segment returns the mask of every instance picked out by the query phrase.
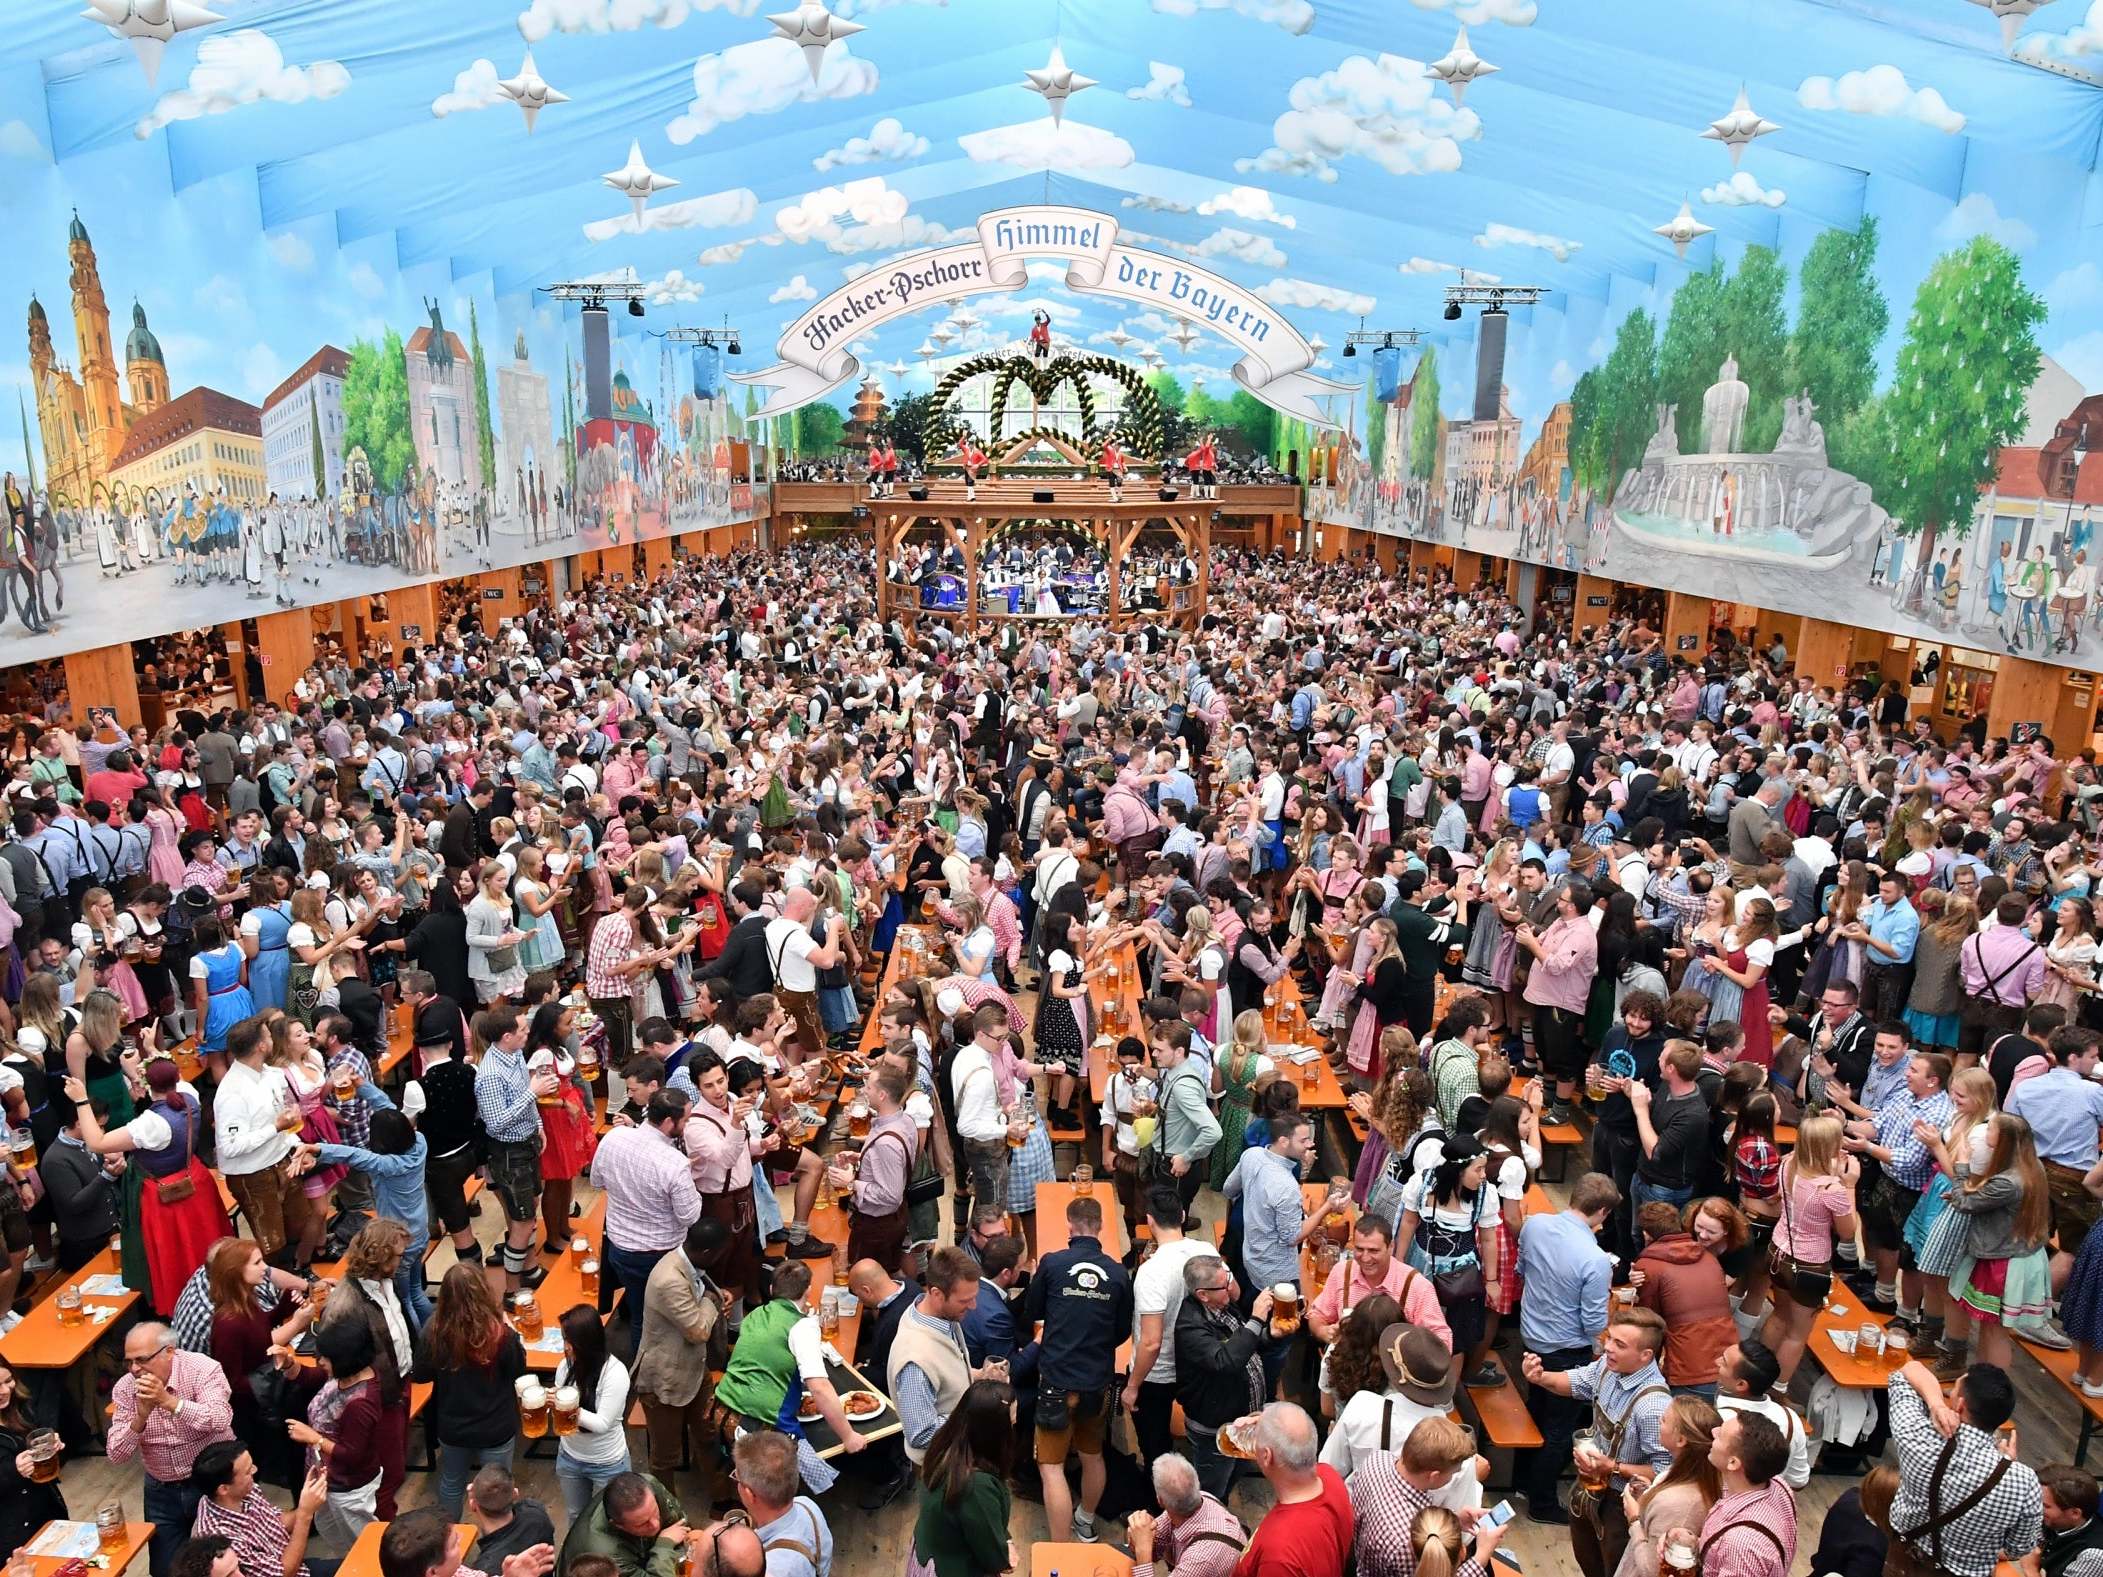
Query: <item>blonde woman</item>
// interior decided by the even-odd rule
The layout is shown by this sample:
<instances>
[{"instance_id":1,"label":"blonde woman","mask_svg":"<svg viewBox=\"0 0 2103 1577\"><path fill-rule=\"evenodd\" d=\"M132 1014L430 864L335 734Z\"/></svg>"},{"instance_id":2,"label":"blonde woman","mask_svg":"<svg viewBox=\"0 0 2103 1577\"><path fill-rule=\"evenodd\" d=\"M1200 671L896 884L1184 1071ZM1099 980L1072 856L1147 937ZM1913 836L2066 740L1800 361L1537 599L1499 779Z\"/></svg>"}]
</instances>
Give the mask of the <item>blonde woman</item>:
<instances>
[{"instance_id":1,"label":"blonde woman","mask_svg":"<svg viewBox=\"0 0 2103 1577\"><path fill-rule=\"evenodd\" d=\"M291 899L292 923L285 936L291 959L286 1009L311 1030L318 1018L338 1004L336 982L340 975L349 973L341 956L364 946L361 927L332 930L326 916L326 899L321 889L303 885ZM362 924L370 925L372 917L369 912Z\"/></svg>"},{"instance_id":2,"label":"blonde woman","mask_svg":"<svg viewBox=\"0 0 2103 1577\"><path fill-rule=\"evenodd\" d=\"M1408 974L1400 954L1394 922L1382 915L1365 928L1372 938L1364 970L1345 972L1346 985L1357 988L1357 1007L1345 1055L1350 1072L1365 1081L1377 1080L1380 1072L1379 1037L1387 1026L1404 1021Z\"/></svg>"},{"instance_id":3,"label":"blonde woman","mask_svg":"<svg viewBox=\"0 0 2103 1577\"><path fill-rule=\"evenodd\" d=\"M1210 1001L1197 1025L1208 1041L1216 1043L1227 1035L1234 1011L1226 983L1226 954L1215 933L1215 923L1211 914L1203 906L1193 906L1184 916L1185 931L1180 955L1170 954L1163 967L1163 981L1196 990Z\"/></svg>"},{"instance_id":4,"label":"blonde woman","mask_svg":"<svg viewBox=\"0 0 2103 1577\"><path fill-rule=\"evenodd\" d=\"M1903 1233L1924 1281L1925 1334L1938 1337L1943 1324L1948 1280L1962 1255L1970 1231L1962 1214L1947 1210L1947 1196L1954 1183L1956 1162L1976 1176L1989 1162L1988 1129L1996 1111L1996 1085L1987 1069L1972 1065L1953 1074L1949 1086L1953 1115L1940 1134L1924 1124L1916 1129L1936 1161L1936 1171L1926 1191L1907 1219Z\"/></svg>"},{"instance_id":5,"label":"blonde woman","mask_svg":"<svg viewBox=\"0 0 2103 1577\"><path fill-rule=\"evenodd\" d=\"M555 916L568 901L570 889L567 880L549 881L546 870L546 856L539 847L529 845L519 850L516 875L512 888L518 926L529 934L520 948L522 966L529 971L559 969L568 956Z\"/></svg>"},{"instance_id":6,"label":"blonde woman","mask_svg":"<svg viewBox=\"0 0 2103 1577\"><path fill-rule=\"evenodd\" d=\"M1673 1527L1698 1528L1723 1494L1718 1472L1708 1459L1721 1419L1715 1407L1703 1397L1683 1395L1673 1399L1660 1422L1659 1444L1673 1455L1670 1466L1645 1485L1632 1485L1624 1490L1623 1505L1630 1539L1613 1577L1651 1577L1660 1570L1659 1543Z\"/></svg>"},{"instance_id":7,"label":"blonde woman","mask_svg":"<svg viewBox=\"0 0 2103 1577\"><path fill-rule=\"evenodd\" d=\"M1960 954L1964 942L1977 928L1977 908L1969 894L1930 887L1914 900L1923 918L1915 949L1913 982L1903 1016L1917 1049L1956 1052L1965 997L1960 972Z\"/></svg>"},{"instance_id":8,"label":"blonde woman","mask_svg":"<svg viewBox=\"0 0 2103 1577\"><path fill-rule=\"evenodd\" d=\"M2006 1367L2012 1359L2012 1329L2041 1322L2051 1311L2051 1290L2045 1248L2051 1225L2051 1197L2029 1122L2015 1113L1999 1112L1988 1120L1989 1155L1983 1166L1974 1168L1967 1157L1956 1157L1946 1207L1967 1219L1967 1242L1949 1278L1946 1305L1946 1333L1934 1365L1939 1377L1954 1378L1972 1361ZM1967 1358L1966 1341L1975 1334L1976 1358Z\"/></svg>"},{"instance_id":9,"label":"blonde woman","mask_svg":"<svg viewBox=\"0 0 2103 1577\"><path fill-rule=\"evenodd\" d=\"M1212 1090L1219 1098L1217 1112L1222 1137L1212 1152L1213 1189L1221 1189L1243 1150L1242 1136L1251 1118L1254 1095L1258 1079L1275 1065L1267 1054L1267 1038L1260 1009L1246 1009L1233 1020L1231 1040L1218 1048L1213 1067Z\"/></svg>"},{"instance_id":10,"label":"blonde woman","mask_svg":"<svg viewBox=\"0 0 2103 1577\"><path fill-rule=\"evenodd\" d=\"M521 993L527 972L520 961L519 945L532 934L515 926L513 905L508 891L509 873L501 863L491 860L481 870L474 899L466 906L466 938L469 951L469 975L484 1006Z\"/></svg>"},{"instance_id":11,"label":"blonde woman","mask_svg":"<svg viewBox=\"0 0 2103 1577\"><path fill-rule=\"evenodd\" d=\"M1832 1286L1834 1243L1854 1239L1858 1224L1854 1191L1861 1171L1856 1159L1841 1152L1842 1123L1836 1115L1820 1114L1800 1123L1795 1151L1783 1166L1780 1180L1781 1212L1774 1231L1771 1288L1773 1307L1762 1336L1781 1364L1777 1385L1785 1389L1802 1357L1813 1324Z\"/></svg>"}]
</instances>

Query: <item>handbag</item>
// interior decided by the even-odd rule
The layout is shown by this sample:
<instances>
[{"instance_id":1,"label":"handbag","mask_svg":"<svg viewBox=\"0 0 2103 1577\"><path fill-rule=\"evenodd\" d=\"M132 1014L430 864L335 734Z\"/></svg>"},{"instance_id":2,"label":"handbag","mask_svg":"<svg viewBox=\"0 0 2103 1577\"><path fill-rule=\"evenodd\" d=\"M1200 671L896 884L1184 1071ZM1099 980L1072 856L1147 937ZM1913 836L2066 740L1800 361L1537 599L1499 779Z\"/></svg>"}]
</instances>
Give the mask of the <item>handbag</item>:
<instances>
[{"instance_id":1,"label":"handbag","mask_svg":"<svg viewBox=\"0 0 2103 1577\"><path fill-rule=\"evenodd\" d=\"M162 1206L171 1206L188 1200L196 1194L194 1175L187 1169L181 1174L153 1179L156 1199Z\"/></svg>"},{"instance_id":2,"label":"handbag","mask_svg":"<svg viewBox=\"0 0 2103 1577\"><path fill-rule=\"evenodd\" d=\"M1802 1307L1813 1309L1822 1308L1831 1291L1833 1278L1830 1264L1821 1265L1801 1261L1785 1250L1778 1239L1770 1246L1769 1263L1770 1282ZM1792 1243L1795 1237L1791 1215L1792 1180L1789 1167L1785 1166L1781 1180L1784 1232Z\"/></svg>"},{"instance_id":3,"label":"handbag","mask_svg":"<svg viewBox=\"0 0 2103 1577\"><path fill-rule=\"evenodd\" d=\"M281 1435L291 1415L287 1409L292 1396L291 1380L272 1362L265 1362L254 1369L249 1376L250 1389L263 1424L273 1434Z\"/></svg>"},{"instance_id":4,"label":"handbag","mask_svg":"<svg viewBox=\"0 0 2103 1577\"><path fill-rule=\"evenodd\" d=\"M486 953L486 963L491 975L503 975L517 966L517 949L516 944L489 949Z\"/></svg>"}]
</instances>

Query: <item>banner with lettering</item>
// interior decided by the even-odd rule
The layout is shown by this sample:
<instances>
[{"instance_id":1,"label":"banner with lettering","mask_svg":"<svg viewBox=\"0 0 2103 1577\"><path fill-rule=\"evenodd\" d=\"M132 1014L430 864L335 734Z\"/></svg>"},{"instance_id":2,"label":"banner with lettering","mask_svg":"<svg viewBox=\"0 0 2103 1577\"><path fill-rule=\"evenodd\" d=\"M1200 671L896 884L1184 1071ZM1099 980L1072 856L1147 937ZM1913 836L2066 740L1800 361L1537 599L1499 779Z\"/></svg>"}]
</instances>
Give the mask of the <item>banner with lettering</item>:
<instances>
[{"instance_id":1,"label":"banner with lettering","mask_svg":"<svg viewBox=\"0 0 2103 1577\"><path fill-rule=\"evenodd\" d=\"M1336 426L1322 402L1338 395L1355 396L1358 387L1312 375L1315 350L1266 302L1240 285L1182 259L1117 243L1117 221L1099 211L1055 205L1035 205L999 210L978 220L978 240L910 254L865 273L817 303L786 328L776 348L780 362L757 372L731 374L731 380L772 390L757 415L779 415L824 397L862 376L862 363L847 347L854 338L896 318L979 294L1018 289L1027 284L1027 262L1036 257L1065 259L1067 289L1111 296L1211 329L1241 353L1232 371L1237 383L1268 405L1317 426Z\"/></svg>"}]
</instances>

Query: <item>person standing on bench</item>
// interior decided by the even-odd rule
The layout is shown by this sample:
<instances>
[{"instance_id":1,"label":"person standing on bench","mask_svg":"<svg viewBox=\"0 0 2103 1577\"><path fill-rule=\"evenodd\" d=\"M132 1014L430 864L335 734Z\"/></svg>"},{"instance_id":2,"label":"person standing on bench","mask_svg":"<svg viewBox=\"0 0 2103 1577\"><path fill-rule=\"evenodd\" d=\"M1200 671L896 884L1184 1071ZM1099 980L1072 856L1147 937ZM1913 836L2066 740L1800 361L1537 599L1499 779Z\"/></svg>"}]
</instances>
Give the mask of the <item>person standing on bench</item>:
<instances>
[{"instance_id":1,"label":"person standing on bench","mask_svg":"<svg viewBox=\"0 0 2103 1577\"><path fill-rule=\"evenodd\" d=\"M1599 1246L1598 1235L1622 1200L1612 1177L1595 1172L1577 1179L1566 1211L1528 1218L1520 1232L1518 1268L1523 1287L1519 1320L1523 1347L1549 1372L1575 1370L1594 1361L1595 1335L1605 1327L1614 1260ZM1585 1412L1562 1391L1535 1383L1528 1388L1527 1406L1543 1438L1543 1445L1525 1456L1516 1468L1534 1522L1565 1524L1569 1517L1557 1500L1557 1480L1570 1457L1571 1440Z\"/></svg>"}]
</instances>

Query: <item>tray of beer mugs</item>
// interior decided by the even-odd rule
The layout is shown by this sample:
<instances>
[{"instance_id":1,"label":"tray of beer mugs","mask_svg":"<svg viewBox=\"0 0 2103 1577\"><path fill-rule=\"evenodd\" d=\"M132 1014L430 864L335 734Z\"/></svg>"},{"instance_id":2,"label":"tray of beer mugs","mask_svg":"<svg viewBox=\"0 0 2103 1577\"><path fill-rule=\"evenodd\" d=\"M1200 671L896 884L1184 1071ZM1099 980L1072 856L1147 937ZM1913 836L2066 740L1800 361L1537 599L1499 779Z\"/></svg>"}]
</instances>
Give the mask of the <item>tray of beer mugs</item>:
<instances>
[{"instance_id":1,"label":"tray of beer mugs","mask_svg":"<svg viewBox=\"0 0 2103 1577\"><path fill-rule=\"evenodd\" d=\"M866 1440L882 1439L902 1432L902 1422L891 1399L883 1394L865 1375L827 1348L825 1354L827 1371L851 1427ZM829 1422L820 1414L808 1392L803 1393L797 1415L797 1426L822 1460L841 1455L845 1448Z\"/></svg>"}]
</instances>

